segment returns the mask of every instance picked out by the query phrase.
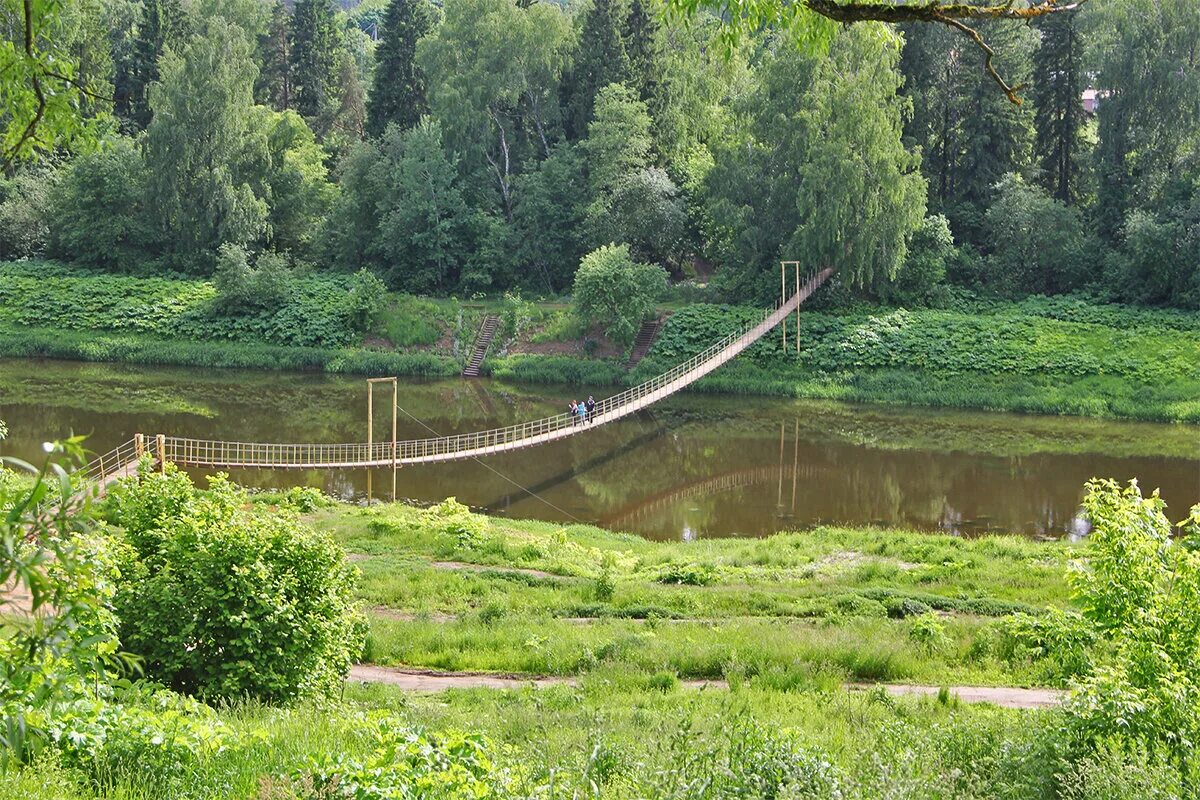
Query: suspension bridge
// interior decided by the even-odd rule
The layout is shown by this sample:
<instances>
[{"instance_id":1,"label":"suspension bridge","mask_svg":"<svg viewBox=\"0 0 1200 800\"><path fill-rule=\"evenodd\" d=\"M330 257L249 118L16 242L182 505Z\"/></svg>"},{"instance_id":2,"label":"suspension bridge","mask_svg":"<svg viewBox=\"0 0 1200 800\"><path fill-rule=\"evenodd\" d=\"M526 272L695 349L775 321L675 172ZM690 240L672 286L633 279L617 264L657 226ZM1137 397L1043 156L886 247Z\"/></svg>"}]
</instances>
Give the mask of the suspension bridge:
<instances>
[{"instance_id":1,"label":"suspension bridge","mask_svg":"<svg viewBox=\"0 0 1200 800\"><path fill-rule=\"evenodd\" d=\"M795 291L772 309L764 311L760 319L657 377L600 401L586 424L566 413L505 427L468 433L400 441L394 439L362 443L259 443L197 439L159 434L151 437L140 434L91 462L84 471L84 477L103 489L110 483L135 473L142 456L150 455L157 463L206 468L318 469L379 468L470 459L526 448L576 435L623 418L672 395L727 363L783 322L833 274L832 268L825 268L801 283L797 268Z\"/></svg>"}]
</instances>

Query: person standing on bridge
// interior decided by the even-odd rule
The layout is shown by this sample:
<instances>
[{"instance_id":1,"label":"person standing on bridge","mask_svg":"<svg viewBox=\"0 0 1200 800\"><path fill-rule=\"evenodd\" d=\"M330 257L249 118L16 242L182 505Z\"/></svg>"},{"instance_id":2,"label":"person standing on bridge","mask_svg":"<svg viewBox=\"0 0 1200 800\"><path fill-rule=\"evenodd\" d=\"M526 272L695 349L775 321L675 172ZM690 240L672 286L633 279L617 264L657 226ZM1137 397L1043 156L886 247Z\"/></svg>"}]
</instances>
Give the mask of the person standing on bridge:
<instances>
[{"instance_id":1,"label":"person standing on bridge","mask_svg":"<svg viewBox=\"0 0 1200 800\"><path fill-rule=\"evenodd\" d=\"M569 413L572 419L572 424L574 425L578 423L578 402L572 399L569 404Z\"/></svg>"},{"instance_id":2,"label":"person standing on bridge","mask_svg":"<svg viewBox=\"0 0 1200 800\"><path fill-rule=\"evenodd\" d=\"M583 423L587 421L587 410L586 406L584 402L578 402L577 404L578 422Z\"/></svg>"},{"instance_id":3,"label":"person standing on bridge","mask_svg":"<svg viewBox=\"0 0 1200 800\"><path fill-rule=\"evenodd\" d=\"M593 396L589 395L585 405L587 418L589 423L594 422L596 403Z\"/></svg>"}]
</instances>

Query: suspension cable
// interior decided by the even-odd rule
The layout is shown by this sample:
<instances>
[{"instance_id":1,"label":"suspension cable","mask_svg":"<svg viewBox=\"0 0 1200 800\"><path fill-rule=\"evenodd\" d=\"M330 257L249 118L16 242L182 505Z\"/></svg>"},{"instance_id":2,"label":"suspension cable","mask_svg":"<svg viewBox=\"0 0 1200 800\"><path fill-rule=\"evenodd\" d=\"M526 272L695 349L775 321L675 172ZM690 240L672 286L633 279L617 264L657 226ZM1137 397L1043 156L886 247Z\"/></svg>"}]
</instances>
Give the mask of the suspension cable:
<instances>
[{"instance_id":1,"label":"suspension cable","mask_svg":"<svg viewBox=\"0 0 1200 800\"><path fill-rule=\"evenodd\" d=\"M496 469L482 461L479 457L471 456L471 459L504 480L562 514L580 524L588 524L583 520L564 509ZM442 438L442 434L439 433L422 420L409 412L397 403L396 408L437 438Z\"/></svg>"}]
</instances>

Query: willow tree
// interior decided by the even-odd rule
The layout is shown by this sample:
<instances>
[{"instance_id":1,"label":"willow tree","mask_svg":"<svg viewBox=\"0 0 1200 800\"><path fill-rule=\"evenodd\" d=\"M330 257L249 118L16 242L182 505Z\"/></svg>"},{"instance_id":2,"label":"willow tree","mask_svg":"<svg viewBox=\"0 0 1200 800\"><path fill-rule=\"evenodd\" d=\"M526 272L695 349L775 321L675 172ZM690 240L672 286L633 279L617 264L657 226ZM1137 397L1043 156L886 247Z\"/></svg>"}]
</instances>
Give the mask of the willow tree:
<instances>
[{"instance_id":1,"label":"willow tree","mask_svg":"<svg viewBox=\"0 0 1200 800\"><path fill-rule=\"evenodd\" d=\"M778 290L777 263L783 258L836 267L846 281L862 286L892 279L905 259L907 240L924 219L926 183L918 171L918 157L902 144L902 117L908 102L897 94L902 78L898 70L900 36L882 26L854 26L836 35L824 56L778 44L758 72L758 83L739 108L747 119L747 132L716 152L716 164L708 176L711 243L721 262L740 268L726 271L727 290L764 300Z\"/></svg>"}]
</instances>

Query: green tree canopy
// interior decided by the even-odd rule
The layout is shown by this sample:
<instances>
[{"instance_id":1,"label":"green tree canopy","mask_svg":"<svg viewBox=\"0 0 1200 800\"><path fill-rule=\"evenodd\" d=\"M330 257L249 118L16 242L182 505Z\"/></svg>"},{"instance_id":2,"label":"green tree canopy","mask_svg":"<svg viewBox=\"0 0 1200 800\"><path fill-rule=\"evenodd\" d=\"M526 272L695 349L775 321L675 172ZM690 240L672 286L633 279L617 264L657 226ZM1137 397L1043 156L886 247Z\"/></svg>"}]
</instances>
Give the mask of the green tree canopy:
<instances>
[{"instance_id":1,"label":"green tree canopy","mask_svg":"<svg viewBox=\"0 0 1200 800\"><path fill-rule=\"evenodd\" d=\"M428 109L425 93L425 78L416 60L417 42L435 28L438 12L429 0L391 0L382 21L380 34L381 40L375 52L376 64L374 81L367 106L368 117L367 130L373 137L382 135L388 124L394 124L403 130L413 127Z\"/></svg>"},{"instance_id":2,"label":"green tree canopy","mask_svg":"<svg viewBox=\"0 0 1200 800\"><path fill-rule=\"evenodd\" d=\"M707 178L711 243L725 268L725 287L740 299L774 297L779 260L791 260L837 268L845 281L861 286L892 278L905 258L907 239L925 216L925 182L916 170L918 158L901 143L901 120L905 102L895 94L902 80L897 69L900 38L880 27L854 26L839 34L826 57L805 54L790 46L777 46L758 73L759 83L740 106L749 123L745 135L721 148Z\"/></svg>"}]
</instances>

